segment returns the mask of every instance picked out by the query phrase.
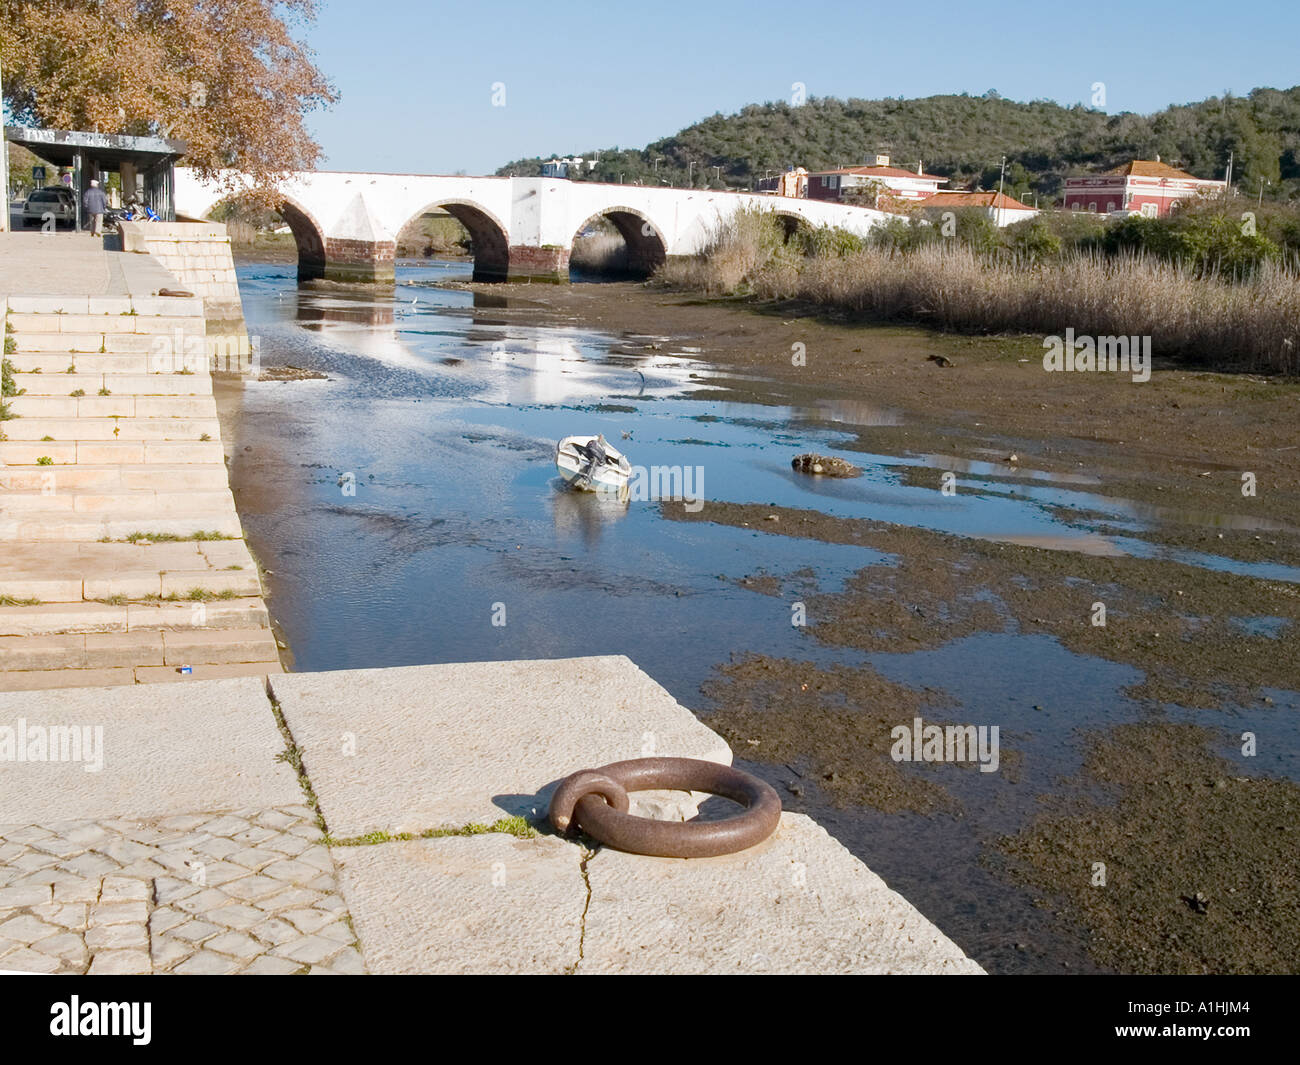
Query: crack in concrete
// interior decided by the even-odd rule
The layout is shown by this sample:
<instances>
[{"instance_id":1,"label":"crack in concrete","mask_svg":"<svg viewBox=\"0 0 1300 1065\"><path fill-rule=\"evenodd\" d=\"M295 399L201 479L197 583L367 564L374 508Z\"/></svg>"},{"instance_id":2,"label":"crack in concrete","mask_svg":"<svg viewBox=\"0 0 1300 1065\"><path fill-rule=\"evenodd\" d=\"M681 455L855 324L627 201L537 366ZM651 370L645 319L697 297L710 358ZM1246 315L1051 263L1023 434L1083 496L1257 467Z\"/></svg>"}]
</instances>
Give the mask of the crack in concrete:
<instances>
[{"instance_id":1,"label":"crack in concrete","mask_svg":"<svg viewBox=\"0 0 1300 1065\"><path fill-rule=\"evenodd\" d=\"M570 966L565 969L565 975L575 975L584 958L586 929L586 923L592 896L591 885L588 870L588 862L597 855L599 849L588 849L584 844L582 857L579 866L585 889L585 898L583 910L580 919L578 950L578 957Z\"/></svg>"},{"instance_id":2,"label":"crack in concrete","mask_svg":"<svg viewBox=\"0 0 1300 1065\"><path fill-rule=\"evenodd\" d=\"M296 742L268 678L266 684L266 694L278 729L286 745L285 750L275 757L279 760L289 764L294 771L309 808L313 811L317 825L322 833L323 840L330 839L330 833L318 800L303 761L302 751Z\"/></svg>"}]
</instances>

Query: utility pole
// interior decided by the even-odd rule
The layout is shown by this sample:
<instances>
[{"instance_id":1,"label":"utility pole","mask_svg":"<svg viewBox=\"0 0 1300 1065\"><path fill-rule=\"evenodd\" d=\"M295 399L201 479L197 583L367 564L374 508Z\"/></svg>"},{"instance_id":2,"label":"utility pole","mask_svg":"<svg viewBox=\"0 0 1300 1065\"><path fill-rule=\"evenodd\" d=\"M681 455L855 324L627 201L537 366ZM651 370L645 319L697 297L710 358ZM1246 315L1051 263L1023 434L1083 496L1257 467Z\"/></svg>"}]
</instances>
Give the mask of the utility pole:
<instances>
[{"instance_id":1,"label":"utility pole","mask_svg":"<svg viewBox=\"0 0 1300 1065\"><path fill-rule=\"evenodd\" d=\"M693 186L693 172L694 160L688 160L688 184Z\"/></svg>"},{"instance_id":2,"label":"utility pole","mask_svg":"<svg viewBox=\"0 0 1300 1065\"><path fill-rule=\"evenodd\" d=\"M1001 209L1000 202L1003 192L1006 164L1006 158L1003 154L1001 162L1001 167L998 194L997 206L995 206L995 222L1000 228L1001 214Z\"/></svg>"},{"instance_id":3,"label":"utility pole","mask_svg":"<svg viewBox=\"0 0 1300 1065\"><path fill-rule=\"evenodd\" d=\"M1230 150L1230 154L1226 169L1225 180L1225 199L1231 187L1234 156L1234 151Z\"/></svg>"}]
</instances>

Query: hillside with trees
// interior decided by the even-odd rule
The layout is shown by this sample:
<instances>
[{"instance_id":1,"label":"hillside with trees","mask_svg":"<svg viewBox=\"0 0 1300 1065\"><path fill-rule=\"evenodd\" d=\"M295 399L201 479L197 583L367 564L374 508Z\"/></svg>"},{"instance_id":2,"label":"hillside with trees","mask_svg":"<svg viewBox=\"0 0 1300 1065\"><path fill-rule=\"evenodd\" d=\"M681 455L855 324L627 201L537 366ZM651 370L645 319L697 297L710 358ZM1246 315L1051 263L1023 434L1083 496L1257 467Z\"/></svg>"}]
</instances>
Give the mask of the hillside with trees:
<instances>
[{"instance_id":1,"label":"hillside with trees","mask_svg":"<svg viewBox=\"0 0 1300 1065\"><path fill-rule=\"evenodd\" d=\"M1233 183L1255 196L1262 186L1266 200L1300 198L1300 86L1283 90L1259 87L1243 97L1228 95L1170 107L1151 115L1124 113L1112 115L1078 105L1066 107L1044 100L1025 103L1004 99L992 90L981 96L955 95L879 100L812 98L798 107L783 102L750 105L733 115L715 114L642 149L608 148L577 153L600 161L580 178L586 180L722 188L751 188L757 180L791 166L824 169L873 161L877 151L890 155L896 165L947 175L955 187L996 187L1002 155L1008 157L1007 191L1018 198L1051 201L1069 174L1103 170L1132 158L1160 158L1203 178L1222 178L1230 153L1234 157ZM516 160L497 171L504 175L540 175L543 158Z\"/></svg>"}]
</instances>

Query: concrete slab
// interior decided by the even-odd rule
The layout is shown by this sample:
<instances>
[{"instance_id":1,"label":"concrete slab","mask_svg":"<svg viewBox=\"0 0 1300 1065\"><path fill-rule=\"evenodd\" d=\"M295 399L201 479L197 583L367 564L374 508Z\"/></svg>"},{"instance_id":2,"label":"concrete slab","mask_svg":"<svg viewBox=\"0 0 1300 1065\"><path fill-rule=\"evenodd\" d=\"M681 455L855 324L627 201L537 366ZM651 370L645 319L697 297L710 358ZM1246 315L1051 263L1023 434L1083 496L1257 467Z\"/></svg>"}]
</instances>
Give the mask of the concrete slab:
<instances>
[{"instance_id":1,"label":"concrete slab","mask_svg":"<svg viewBox=\"0 0 1300 1065\"><path fill-rule=\"evenodd\" d=\"M287 674L271 678L271 686L300 749L332 835L345 838L377 830L399 832L495 821L504 814L542 815L555 785L573 771L648 754L702 758L730 764L732 754L726 744L625 656L574 659L478 663L308 674Z\"/></svg>"},{"instance_id":2,"label":"concrete slab","mask_svg":"<svg viewBox=\"0 0 1300 1065\"><path fill-rule=\"evenodd\" d=\"M155 817L198 810L211 811L296 804L303 800L294 772L276 757L284 748L261 678L247 678L194 684L182 689L167 687L82 688L0 695L0 729L16 730L21 720L48 736L53 726L102 728L103 769L88 773L86 760L38 761L0 758L0 823L28 823L111 817Z\"/></svg>"},{"instance_id":3,"label":"concrete slab","mask_svg":"<svg viewBox=\"0 0 1300 1065\"><path fill-rule=\"evenodd\" d=\"M524 840L503 833L331 849L339 870L339 885L370 973L563 973L578 961L586 889L582 878L579 848L551 836Z\"/></svg>"},{"instance_id":4,"label":"concrete slab","mask_svg":"<svg viewBox=\"0 0 1300 1065\"><path fill-rule=\"evenodd\" d=\"M733 856L692 860L649 858L603 848L586 863L591 895L585 923L584 950L578 973L763 973L842 974L855 973L978 974L984 971L921 914L807 816L786 813L775 835L757 848Z\"/></svg>"}]
</instances>

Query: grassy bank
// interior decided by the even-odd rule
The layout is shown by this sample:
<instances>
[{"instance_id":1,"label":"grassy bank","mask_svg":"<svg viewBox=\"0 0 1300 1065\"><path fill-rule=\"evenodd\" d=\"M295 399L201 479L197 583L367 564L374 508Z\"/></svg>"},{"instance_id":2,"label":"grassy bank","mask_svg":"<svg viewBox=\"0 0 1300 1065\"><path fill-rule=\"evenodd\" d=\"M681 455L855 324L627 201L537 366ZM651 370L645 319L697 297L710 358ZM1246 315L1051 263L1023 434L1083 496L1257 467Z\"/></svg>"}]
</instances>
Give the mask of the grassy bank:
<instances>
[{"instance_id":1,"label":"grassy bank","mask_svg":"<svg viewBox=\"0 0 1300 1065\"><path fill-rule=\"evenodd\" d=\"M873 243L836 230L799 231L788 239L779 221L768 211L741 212L717 228L700 256L667 262L656 275L664 284L712 295L748 295L761 299L800 300L875 320L919 323L953 332L1061 334L1068 328L1088 336L1151 336L1153 355L1216 368L1292 374L1300 372L1300 274L1287 260L1263 259L1247 270L1223 271L1211 264L1162 259L1146 251L1082 249L1049 256L999 246L986 252L962 240L931 239L909 247L891 239Z\"/></svg>"}]
</instances>

